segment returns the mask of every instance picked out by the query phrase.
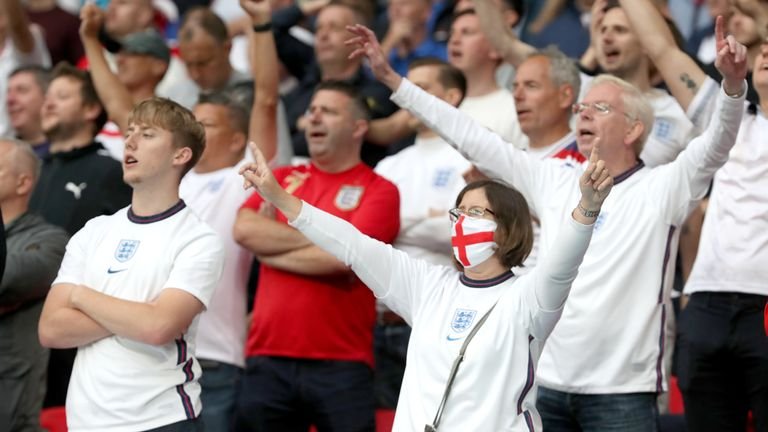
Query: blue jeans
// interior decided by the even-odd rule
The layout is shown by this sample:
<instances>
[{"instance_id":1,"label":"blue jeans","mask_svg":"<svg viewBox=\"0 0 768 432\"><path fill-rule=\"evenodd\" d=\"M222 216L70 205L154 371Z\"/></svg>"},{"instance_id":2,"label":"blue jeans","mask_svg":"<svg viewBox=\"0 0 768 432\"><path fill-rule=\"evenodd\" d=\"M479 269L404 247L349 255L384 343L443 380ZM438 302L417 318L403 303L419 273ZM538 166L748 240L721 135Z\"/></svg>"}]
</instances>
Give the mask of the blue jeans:
<instances>
[{"instance_id":1,"label":"blue jeans","mask_svg":"<svg viewBox=\"0 0 768 432\"><path fill-rule=\"evenodd\" d=\"M406 358L411 329L407 324L398 324L396 325L377 325L374 331L374 348L375 360L374 385L377 407L392 409L396 407L405 369Z\"/></svg>"},{"instance_id":2,"label":"blue jeans","mask_svg":"<svg viewBox=\"0 0 768 432\"><path fill-rule=\"evenodd\" d=\"M242 368L232 365L215 361L200 359L203 372L200 382L201 388L201 398L203 407L201 417L209 431L226 432L232 430L238 391L243 372Z\"/></svg>"},{"instance_id":3,"label":"blue jeans","mask_svg":"<svg viewBox=\"0 0 768 432\"><path fill-rule=\"evenodd\" d=\"M656 393L601 394L597 395L566 393L542 387L538 388L537 408L542 419L544 430L550 432L658 432L658 410L656 402L657 397Z\"/></svg>"},{"instance_id":4,"label":"blue jeans","mask_svg":"<svg viewBox=\"0 0 768 432\"><path fill-rule=\"evenodd\" d=\"M373 432L375 428L375 409L372 372L366 363L350 361L294 359L277 357L257 356L248 359L237 404L236 431L277 432L306 432L312 424L321 432Z\"/></svg>"}]
</instances>

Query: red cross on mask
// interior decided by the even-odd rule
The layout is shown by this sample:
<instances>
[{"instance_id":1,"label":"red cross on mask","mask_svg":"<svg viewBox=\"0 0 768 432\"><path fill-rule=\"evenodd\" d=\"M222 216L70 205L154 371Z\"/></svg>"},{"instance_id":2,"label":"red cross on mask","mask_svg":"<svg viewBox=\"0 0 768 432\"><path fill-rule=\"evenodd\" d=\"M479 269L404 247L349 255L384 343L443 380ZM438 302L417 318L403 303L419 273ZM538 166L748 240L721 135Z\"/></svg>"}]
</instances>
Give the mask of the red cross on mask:
<instances>
[{"instance_id":1,"label":"red cross on mask","mask_svg":"<svg viewBox=\"0 0 768 432\"><path fill-rule=\"evenodd\" d=\"M462 214L457 221L453 224L451 241L455 256L460 263L466 268L472 267L486 260L493 255L496 249L496 245L494 241L494 236L497 225L494 221L488 219L468 217Z\"/></svg>"}]
</instances>

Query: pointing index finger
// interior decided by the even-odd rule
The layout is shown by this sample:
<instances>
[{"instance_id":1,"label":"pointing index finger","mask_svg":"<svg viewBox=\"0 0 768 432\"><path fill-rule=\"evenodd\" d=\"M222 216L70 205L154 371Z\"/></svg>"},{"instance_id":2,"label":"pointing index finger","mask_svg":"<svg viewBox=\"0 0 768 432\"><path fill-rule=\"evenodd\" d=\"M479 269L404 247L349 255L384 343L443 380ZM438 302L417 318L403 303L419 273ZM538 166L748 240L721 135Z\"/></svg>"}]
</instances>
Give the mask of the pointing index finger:
<instances>
[{"instance_id":1,"label":"pointing index finger","mask_svg":"<svg viewBox=\"0 0 768 432\"><path fill-rule=\"evenodd\" d=\"M589 159L590 163L591 164L595 164L599 159L599 150L600 138L596 138L593 144L593 146L591 150Z\"/></svg>"},{"instance_id":2,"label":"pointing index finger","mask_svg":"<svg viewBox=\"0 0 768 432\"><path fill-rule=\"evenodd\" d=\"M725 38L724 20L722 16L718 15L716 19L715 27L715 31L716 43L721 43Z\"/></svg>"}]
</instances>

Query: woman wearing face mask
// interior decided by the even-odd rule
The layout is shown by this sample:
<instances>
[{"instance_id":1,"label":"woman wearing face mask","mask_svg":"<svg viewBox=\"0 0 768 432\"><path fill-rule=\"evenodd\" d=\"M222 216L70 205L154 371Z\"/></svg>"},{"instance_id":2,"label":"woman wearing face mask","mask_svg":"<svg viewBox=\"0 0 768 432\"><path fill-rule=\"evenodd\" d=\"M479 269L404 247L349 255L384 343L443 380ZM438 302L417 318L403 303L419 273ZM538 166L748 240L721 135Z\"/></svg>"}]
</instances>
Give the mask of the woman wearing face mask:
<instances>
[{"instance_id":1,"label":"woman wearing face mask","mask_svg":"<svg viewBox=\"0 0 768 432\"><path fill-rule=\"evenodd\" d=\"M578 184L582 194L569 219L563 220L556 247L531 272L518 277L509 269L521 264L530 251L532 242L531 224L528 206L520 192L495 181L482 181L468 184L458 196L455 209L450 211L452 242L458 270L410 258L406 254L361 233L349 223L317 209L285 192L276 181L260 153L254 148L257 161L240 169L247 187L253 187L287 217L289 223L318 245L346 263L375 294L413 327L393 431L437 430L442 431L516 431L541 430L541 422L535 408L535 368L544 343L560 316L572 282L591 238L593 225L613 183L595 148L590 158L590 164ZM466 349L463 361L455 361L461 349ZM457 369L451 384L452 369Z\"/></svg>"}]
</instances>

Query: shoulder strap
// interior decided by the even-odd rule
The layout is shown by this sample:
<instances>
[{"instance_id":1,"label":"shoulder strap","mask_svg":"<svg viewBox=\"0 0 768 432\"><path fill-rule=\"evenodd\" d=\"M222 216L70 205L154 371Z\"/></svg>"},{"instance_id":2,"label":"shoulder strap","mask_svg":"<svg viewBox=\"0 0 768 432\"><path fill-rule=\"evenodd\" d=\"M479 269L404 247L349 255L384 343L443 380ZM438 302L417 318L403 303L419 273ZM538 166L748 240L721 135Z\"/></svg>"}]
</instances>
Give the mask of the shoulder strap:
<instances>
[{"instance_id":1,"label":"shoulder strap","mask_svg":"<svg viewBox=\"0 0 768 432\"><path fill-rule=\"evenodd\" d=\"M447 381L443 396L432 424L425 426L425 432L436 432L443 413L444 408L460 364L463 360L467 346L474 336L484 323L496 305L495 302L491 307L481 318L467 336L461 347L458 355L454 361Z\"/></svg>"}]
</instances>

